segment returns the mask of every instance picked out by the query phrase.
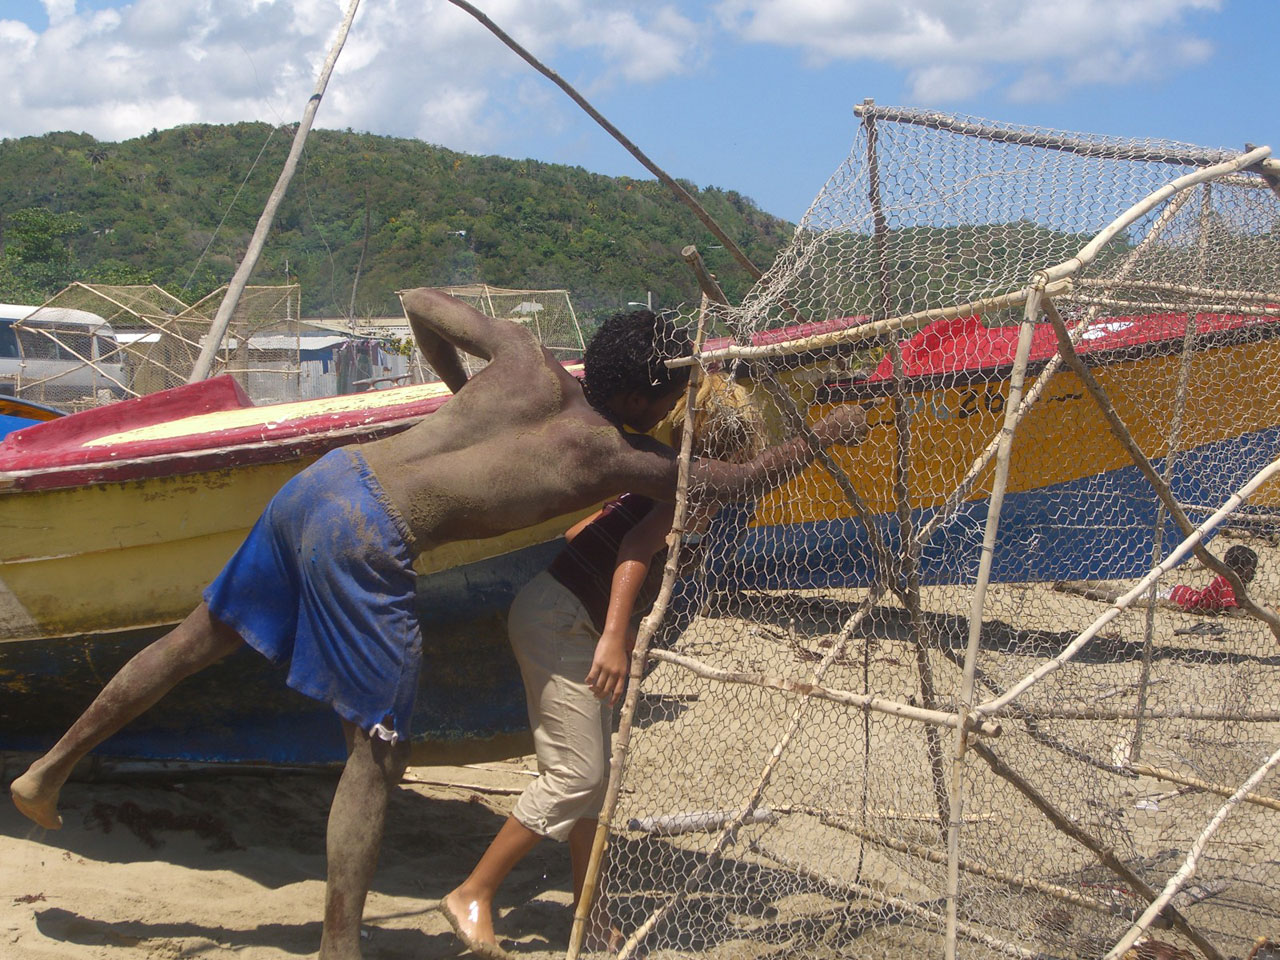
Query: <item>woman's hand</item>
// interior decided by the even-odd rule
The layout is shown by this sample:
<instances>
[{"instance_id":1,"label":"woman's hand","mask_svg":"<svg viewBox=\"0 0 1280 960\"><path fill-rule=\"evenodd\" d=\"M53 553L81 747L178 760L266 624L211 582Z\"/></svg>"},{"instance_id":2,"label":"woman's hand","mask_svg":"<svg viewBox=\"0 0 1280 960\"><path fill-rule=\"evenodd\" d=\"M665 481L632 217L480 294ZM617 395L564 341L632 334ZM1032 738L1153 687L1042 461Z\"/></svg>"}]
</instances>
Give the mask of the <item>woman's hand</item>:
<instances>
[{"instance_id":1,"label":"woman's hand","mask_svg":"<svg viewBox=\"0 0 1280 960\"><path fill-rule=\"evenodd\" d=\"M607 632L602 634L597 644L591 667L585 682L598 699L608 701L610 706L616 705L625 690L629 666L627 636Z\"/></svg>"}]
</instances>

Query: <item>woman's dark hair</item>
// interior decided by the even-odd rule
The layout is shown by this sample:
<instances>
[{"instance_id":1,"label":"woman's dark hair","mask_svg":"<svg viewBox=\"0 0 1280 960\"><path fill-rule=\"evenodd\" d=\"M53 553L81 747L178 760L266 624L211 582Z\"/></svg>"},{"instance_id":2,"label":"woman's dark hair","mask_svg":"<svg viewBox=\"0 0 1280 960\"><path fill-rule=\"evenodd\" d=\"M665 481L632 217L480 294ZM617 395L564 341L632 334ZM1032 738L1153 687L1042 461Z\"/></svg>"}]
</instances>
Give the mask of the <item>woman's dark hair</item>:
<instances>
[{"instance_id":1,"label":"woman's dark hair","mask_svg":"<svg viewBox=\"0 0 1280 960\"><path fill-rule=\"evenodd\" d=\"M584 360L583 389L589 403L599 412L608 414L608 402L618 394L637 390L654 398L665 395L687 383L690 371L688 367L669 369L663 361L690 354L690 341L684 331L647 309L610 316L592 338L585 351Z\"/></svg>"}]
</instances>

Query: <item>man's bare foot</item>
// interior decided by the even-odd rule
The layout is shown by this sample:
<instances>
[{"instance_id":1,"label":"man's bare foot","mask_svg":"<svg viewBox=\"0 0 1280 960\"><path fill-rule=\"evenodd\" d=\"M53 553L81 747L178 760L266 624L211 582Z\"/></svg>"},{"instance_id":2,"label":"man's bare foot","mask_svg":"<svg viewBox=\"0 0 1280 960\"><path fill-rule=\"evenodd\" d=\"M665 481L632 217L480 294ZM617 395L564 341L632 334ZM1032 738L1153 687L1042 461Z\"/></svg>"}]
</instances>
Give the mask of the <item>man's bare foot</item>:
<instances>
[{"instance_id":1,"label":"man's bare foot","mask_svg":"<svg viewBox=\"0 0 1280 960\"><path fill-rule=\"evenodd\" d=\"M450 925L456 935L472 953L487 960L510 960L510 956L498 946L492 927L490 912L477 901L471 900L455 890L440 900L438 908Z\"/></svg>"},{"instance_id":2,"label":"man's bare foot","mask_svg":"<svg viewBox=\"0 0 1280 960\"><path fill-rule=\"evenodd\" d=\"M53 830L61 828L63 821L57 811L58 789L49 790L43 783L43 777L29 769L26 773L14 780L10 787L11 796L16 806L21 813L42 827Z\"/></svg>"}]
</instances>

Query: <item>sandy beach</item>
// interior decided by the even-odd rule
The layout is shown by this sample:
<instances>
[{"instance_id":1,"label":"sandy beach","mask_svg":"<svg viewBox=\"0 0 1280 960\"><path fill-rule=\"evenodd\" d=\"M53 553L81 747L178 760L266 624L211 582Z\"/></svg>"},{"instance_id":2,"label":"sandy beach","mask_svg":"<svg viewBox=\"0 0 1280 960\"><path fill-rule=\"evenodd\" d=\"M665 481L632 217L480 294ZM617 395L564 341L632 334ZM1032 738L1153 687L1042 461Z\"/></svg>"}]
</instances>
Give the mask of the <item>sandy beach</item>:
<instances>
[{"instance_id":1,"label":"sandy beach","mask_svg":"<svg viewBox=\"0 0 1280 960\"><path fill-rule=\"evenodd\" d=\"M0 802L0 958L7 960L112 960L232 955L269 960L310 956L318 949L324 882L324 828L336 773L202 773L70 782L63 794L64 829L46 833ZM826 703L774 773L765 803L793 815L743 832L838 879L854 861L887 894L924 903L939 890L939 869L885 850L858 847L804 810L862 810L867 830L902 842L938 842L921 726L873 715L865 768L858 713ZM382 856L365 913L365 958L446 958L464 953L434 906L471 869L533 773L532 757L463 767L413 766L392 798ZM793 698L744 686L717 687L664 663L648 679L618 822L691 810L737 810L791 714ZM1070 761L1069 754L1108 759L1129 728L1062 718L1041 723L1037 742L1011 724L996 746L1005 756L1054 765L1053 795L1118 842L1162 884L1223 798L1147 777L1127 781ZM1264 626L1246 618L1211 618L1162 610L1157 613L1151 708L1276 710L1274 641ZM1223 893L1192 910L1195 920L1241 955L1255 936L1279 935L1280 841L1271 811L1252 806L1235 814L1211 851L1216 863L1201 874L1224 881ZM852 597L798 598L776 615L727 609L685 632L676 650L728 668L799 677L830 643L830 625L804 625L805 609L826 623L848 615ZM676 952L715 957L755 957L802 943L807 916L836 908L774 862L741 847L730 858L744 886L706 894L709 903L736 893L760 903L730 913L712 942L690 927ZM1107 603L1041 584L993 586L988 606L983 682L1005 685L1043 661L1107 608ZM546 842L517 867L501 892L496 925L501 945L522 958L563 957L571 926L568 855L565 845ZM1040 877L1071 876L1090 862L1028 809L1025 799L987 778L976 781L965 848L997 865L1014 862ZM1228 784L1238 783L1274 745L1278 723L1217 724L1171 719L1151 722L1143 760ZM1038 688L1028 704L1035 709L1131 702L1140 670L1144 616L1136 610L1111 623L1094 650ZM608 881L620 923L629 930L655 905L649 893L670 887L713 839L705 833L654 841L627 827L620 836L628 869ZM888 606L856 633L855 656L834 663L826 683L856 691L866 668L874 690L907 700L918 681L901 611ZM962 588L930 588L923 598L940 647L931 653L939 677L949 676L963 641L969 594ZM846 946L890 958L936 944L917 927L870 925ZM1275 603L1280 550L1253 540L1264 558L1255 596ZM996 885L981 893L996 916L1042 909ZM1077 917L1076 946L1102 946L1106 935L1087 915ZM1178 576L1202 586L1209 574L1189 564ZM1271 776L1259 791L1280 796L1280 782ZM0 773L7 784L22 768L10 762Z\"/></svg>"},{"instance_id":2,"label":"sandy beach","mask_svg":"<svg viewBox=\"0 0 1280 960\"><path fill-rule=\"evenodd\" d=\"M316 774L265 775L201 775L100 783L70 782L63 794L64 829L48 833L27 822L7 800L0 806L0 955L7 960L121 960L235 955L256 960L281 960L313 955L319 944L324 882L324 824L336 777ZM529 760L516 760L473 767L412 767L392 798L381 861L365 912L365 958L446 958L464 951L434 908L438 899L464 877L499 827L528 777ZM547 841L519 866L504 887L498 925L503 944L530 958L562 956L571 925L567 848Z\"/></svg>"}]
</instances>

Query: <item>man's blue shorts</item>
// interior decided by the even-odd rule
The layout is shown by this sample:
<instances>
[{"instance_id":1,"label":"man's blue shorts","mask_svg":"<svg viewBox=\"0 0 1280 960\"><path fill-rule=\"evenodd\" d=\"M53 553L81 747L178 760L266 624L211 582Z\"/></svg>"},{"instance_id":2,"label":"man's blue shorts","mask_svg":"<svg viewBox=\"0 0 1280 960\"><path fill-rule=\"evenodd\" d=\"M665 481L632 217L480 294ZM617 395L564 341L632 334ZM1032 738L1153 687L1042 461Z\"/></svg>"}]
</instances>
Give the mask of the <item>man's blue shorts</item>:
<instances>
[{"instance_id":1,"label":"man's blue shorts","mask_svg":"<svg viewBox=\"0 0 1280 960\"><path fill-rule=\"evenodd\" d=\"M399 512L393 507L361 454L352 448L338 448L295 476L274 496L240 548L203 595L212 616L235 629L246 642L276 664L288 663L288 686L332 706L339 715L369 733L393 741L408 737L421 660L421 634L416 613L412 538Z\"/></svg>"}]
</instances>

